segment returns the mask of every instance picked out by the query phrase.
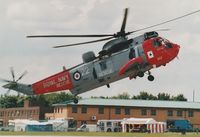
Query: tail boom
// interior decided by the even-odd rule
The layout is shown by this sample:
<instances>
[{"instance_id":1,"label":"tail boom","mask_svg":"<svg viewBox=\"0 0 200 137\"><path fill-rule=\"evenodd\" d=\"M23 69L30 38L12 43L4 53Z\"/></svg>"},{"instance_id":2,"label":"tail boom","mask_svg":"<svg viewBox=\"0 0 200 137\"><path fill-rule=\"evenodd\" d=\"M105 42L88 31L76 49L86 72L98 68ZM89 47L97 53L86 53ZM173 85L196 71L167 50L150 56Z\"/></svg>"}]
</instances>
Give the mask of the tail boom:
<instances>
[{"instance_id":1,"label":"tail boom","mask_svg":"<svg viewBox=\"0 0 200 137\"><path fill-rule=\"evenodd\" d=\"M71 80L69 71L65 70L61 72L49 77L37 82L33 84L32 83L32 88L35 94L41 94L53 92L64 90L69 90L73 88L73 85Z\"/></svg>"}]
</instances>

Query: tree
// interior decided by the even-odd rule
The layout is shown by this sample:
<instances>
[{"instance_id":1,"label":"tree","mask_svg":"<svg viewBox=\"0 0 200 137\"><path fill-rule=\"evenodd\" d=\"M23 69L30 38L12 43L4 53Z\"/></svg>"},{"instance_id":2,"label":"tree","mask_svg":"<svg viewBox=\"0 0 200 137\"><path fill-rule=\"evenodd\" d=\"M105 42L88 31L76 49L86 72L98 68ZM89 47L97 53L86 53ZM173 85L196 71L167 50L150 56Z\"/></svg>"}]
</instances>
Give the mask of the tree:
<instances>
[{"instance_id":1,"label":"tree","mask_svg":"<svg viewBox=\"0 0 200 137\"><path fill-rule=\"evenodd\" d=\"M170 95L166 93L160 93L157 95L157 99L160 100L171 100L170 97Z\"/></svg>"},{"instance_id":2,"label":"tree","mask_svg":"<svg viewBox=\"0 0 200 137\"><path fill-rule=\"evenodd\" d=\"M23 107L24 103L24 100L29 100L31 106L35 106L39 105L40 106L44 106L49 107L47 106L52 106L52 104L60 103L63 102L71 100L73 100L73 95L69 94L64 93L66 92L60 92L62 93L57 93L47 94L31 96L16 96L14 95L10 96L4 95L6 96L0 96L0 108L10 108L19 107Z\"/></svg>"},{"instance_id":3,"label":"tree","mask_svg":"<svg viewBox=\"0 0 200 137\"><path fill-rule=\"evenodd\" d=\"M1 96L0 101L0 107L3 108L7 108L16 107L20 104L18 104L19 102L18 101L18 97L13 95L11 96L4 95L6 96Z\"/></svg>"},{"instance_id":4,"label":"tree","mask_svg":"<svg viewBox=\"0 0 200 137\"><path fill-rule=\"evenodd\" d=\"M177 101L187 101L187 100L184 96L183 94L178 94L177 96L173 97L172 96L172 100Z\"/></svg>"},{"instance_id":5,"label":"tree","mask_svg":"<svg viewBox=\"0 0 200 137\"><path fill-rule=\"evenodd\" d=\"M157 98L151 94L150 94L147 92L141 91L139 95L131 97L133 98L131 99L136 99L149 100L156 100Z\"/></svg>"},{"instance_id":6,"label":"tree","mask_svg":"<svg viewBox=\"0 0 200 137\"><path fill-rule=\"evenodd\" d=\"M126 92L121 93L123 94L119 94L116 96L110 97L113 99L130 99L130 95Z\"/></svg>"}]
</instances>

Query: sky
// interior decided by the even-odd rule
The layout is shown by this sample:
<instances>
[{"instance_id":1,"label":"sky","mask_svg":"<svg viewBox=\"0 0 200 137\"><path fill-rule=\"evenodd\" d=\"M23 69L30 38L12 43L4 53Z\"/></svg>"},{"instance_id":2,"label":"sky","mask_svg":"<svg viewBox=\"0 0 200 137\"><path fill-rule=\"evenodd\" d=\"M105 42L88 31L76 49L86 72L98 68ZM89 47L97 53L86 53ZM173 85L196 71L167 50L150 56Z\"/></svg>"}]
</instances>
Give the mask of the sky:
<instances>
[{"instance_id":1,"label":"sky","mask_svg":"<svg viewBox=\"0 0 200 137\"><path fill-rule=\"evenodd\" d=\"M62 71L62 67L70 68L82 62L82 54L88 51L94 51L97 55L105 42L96 43L74 47L54 49L51 47L60 45L92 40L91 38L56 38L30 39L26 38L27 35L42 34L102 34L106 33L111 34L118 32L121 26L124 9L129 7L129 11L126 28L126 31L132 31L168 20L200 9L200 0L153 0L149 1L145 0L5 0L0 0L0 77L11 80L10 67L14 67L16 77L20 75L23 71L27 70L28 74L19 82L26 83L33 83L58 72ZM145 91L156 96L160 92L164 92L174 96L182 93L189 101L193 101L193 91L195 91L195 101L200 102L200 52L200 13L197 14L157 27L145 31L151 31L161 29L170 29L170 31L160 31L159 35L181 46L179 55L179 59L175 59L164 67L157 68L151 71L155 78L153 82L148 81L146 77L130 80L127 78L111 84L109 90L106 86L93 90L89 91L80 95L84 98L92 96L115 96L121 93L126 92L131 95L137 95L141 91ZM142 31L129 36L129 38L133 38L146 32ZM4 94L7 90L0 88L1 94ZM17 93L12 90L11 94ZM1 86L6 83L0 83Z\"/></svg>"}]
</instances>

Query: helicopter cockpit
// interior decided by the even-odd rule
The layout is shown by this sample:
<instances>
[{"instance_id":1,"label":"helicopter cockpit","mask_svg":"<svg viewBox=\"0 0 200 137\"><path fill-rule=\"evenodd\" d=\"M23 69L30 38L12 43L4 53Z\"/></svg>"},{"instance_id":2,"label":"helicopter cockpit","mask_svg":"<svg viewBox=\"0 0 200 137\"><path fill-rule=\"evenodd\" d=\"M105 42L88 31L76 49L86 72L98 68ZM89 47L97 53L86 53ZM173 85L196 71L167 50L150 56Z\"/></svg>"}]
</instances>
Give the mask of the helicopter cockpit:
<instances>
[{"instance_id":1,"label":"helicopter cockpit","mask_svg":"<svg viewBox=\"0 0 200 137\"><path fill-rule=\"evenodd\" d=\"M158 37L158 33L155 31L150 31L152 32L147 32L142 35L139 36L134 38L135 39L130 39L128 40L127 38L123 37L121 37L117 39L112 40L108 42L103 46L102 51L99 52L99 55L102 56L106 55L110 55L129 48L131 43L134 41L134 45L139 45L137 44L144 42L142 41L147 40L151 38Z\"/></svg>"},{"instance_id":2,"label":"helicopter cockpit","mask_svg":"<svg viewBox=\"0 0 200 137\"><path fill-rule=\"evenodd\" d=\"M173 44L168 40L164 38L158 37L156 38L154 38L153 41L153 45L156 47L164 46L166 49L172 48Z\"/></svg>"}]
</instances>

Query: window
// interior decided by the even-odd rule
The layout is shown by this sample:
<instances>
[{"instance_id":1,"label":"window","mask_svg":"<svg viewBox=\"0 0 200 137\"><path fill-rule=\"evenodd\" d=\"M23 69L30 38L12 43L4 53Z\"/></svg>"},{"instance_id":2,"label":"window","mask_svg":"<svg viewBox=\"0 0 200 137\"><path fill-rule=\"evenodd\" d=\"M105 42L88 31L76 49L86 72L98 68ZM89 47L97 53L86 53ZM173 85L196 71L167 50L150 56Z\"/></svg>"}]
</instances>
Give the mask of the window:
<instances>
[{"instance_id":1,"label":"window","mask_svg":"<svg viewBox=\"0 0 200 137\"><path fill-rule=\"evenodd\" d=\"M63 108L61 108L61 113L63 113Z\"/></svg>"},{"instance_id":2,"label":"window","mask_svg":"<svg viewBox=\"0 0 200 137\"><path fill-rule=\"evenodd\" d=\"M182 112L183 114L182 110L177 110L177 116L181 116L180 117L183 115Z\"/></svg>"},{"instance_id":3,"label":"window","mask_svg":"<svg viewBox=\"0 0 200 137\"><path fill-rule=\"evenodd\" d=\"M189 110L188 113L188 117L193 117L193 115L194 115L192 110Z\"/></svg>"},{"instance_id":4,"label":"window","mask_svg":"<svg viewBox=\"0 0 200 137\"><path fill-rule=\"evenodd\" d=\"M116 107L115 110L115 114L121 114L121 108L120 107Z\"/></svg>"},{"instance_id":5,"label":"window","mask_svg":"<svg viewBox=\"0 0 200 137\"><path fill-rule=\"evenodd\" d=\"M104 122L100 122L99 124L99 128L102 130L100 131L104 131L104 126L105 128L104 124L105 126Z\"/></svg>"},{"instance_id":6,"label":"window","mask_svg":"<svg viewBox=\"0 0 200 137\"><path fill-rule=\"evenodd\" d=\"M57 112L58 113L60 113L60 108L56 108L58 109Z\"/></svg>"},{"instance_id":7,"label":"window","mask_svg":"<svg viewBox=\"0 0 200 137\"><path fill-rule=\"evenodd\" d=\"M159 39L154 39L153 41L153 45L156 47L158 47L162 45Z\"/></svg>"},{"instance_id":8,"label":"window","mask_svg":"<svg viewBox=\"0 0 200 137\"><path fill-rule=\"evenodd\" d=\"M33 110L33 116L35 114L35 110ZM22 114L23 116L23 112L22 110Z\"/></svg>"},{"instance_id":9,"label":"window","mask_svg":"<svg viewBox=\"0 0 200 137\"><path fill-rule=\"evenodd\" d=\"M100 62L99 64L102 71L107 69L107 66L105 60L104 62Z\"/></svg>"},{"instance_id":10,"label":"window","mask_svg":"<svg viewBox=\"0 0 200 137\"><path fill-rule=\"evenodd\" d=\"M104 114L104 107L102 106L98 108L98 113L100 114Z\"/></svg>"},{"instance_id":11,"label":"window","mask_svg":"<svg viewBox=\"0 0 200 137\"><path fill-rule=\"evenodd\" d=\"M130 115L130 108L125 108L125 115Z\"/></svg>"},{"instance_id":12,"label":"window","mask_svg":"<svg viewBox=\"0 0 200 137\"><path fill-rule=\"evenodd\" d=\"M3 112L0 112L0 117L4 116L3 115Z\"/></svg>"},{"instance_id":13,"label":"window","mask_svg":"<svg viewBox=\"0 0 200 137\"><path fill-rule=\"evenodd\" d=\"M135 58L135 52L134 48L131 48L129 54L129 59Z\"/></svg>"},{"instance_id":14,"label":"window","mask_svg":"<svg viewBox=\"0 0 200 137\"><path fill-rule=\"evenodd\" d=\"M106 123L107 127L111 127L112 126L112 122L108 122Z\"/></svg>"},{"instance_id":15,"label":"window","mask_svg":"<svg viewBox=\"0 0 200 137\"><path fill-rule=\"evenodd\" d=\"M147 115L147 110L145 109L141 109L141 115Z\"/></svg>"},{"instance_id":16,"label":"window","mask_svg":"<svg viewBox=\"0 0 200 137\"><path fill-rule=\"evenodd\" d=\"M77 113L77 106L72 106L72 113Z\"/></svg>"},{"instance_id":17,"label":"window","mask_svg":"<svg viewBox=\"0 0 200 137\"><path fill-rule=\"evenodd\" d=\"M154 109L151 110L151 115L154 116L156 116L156 110Z\"/></svg>"},{"instance_id":18,"label":"window","mask_svg":"<svg viewBox=\"0 0 200 137\"><path fill-rule=\"evenodd\" d=\"M168 116L173 116L173 110L168 110Z\"/></svg>"},{"instance_id":19,"label":"window","mask_svg":"<svg viewBox=\"0 0 200 137\"><path fill-rule=\"evenodd\" d=\"M81 113L87 113L87 107L85 106L83 106L81 110Z\"/></svg>"}]
</instances>

